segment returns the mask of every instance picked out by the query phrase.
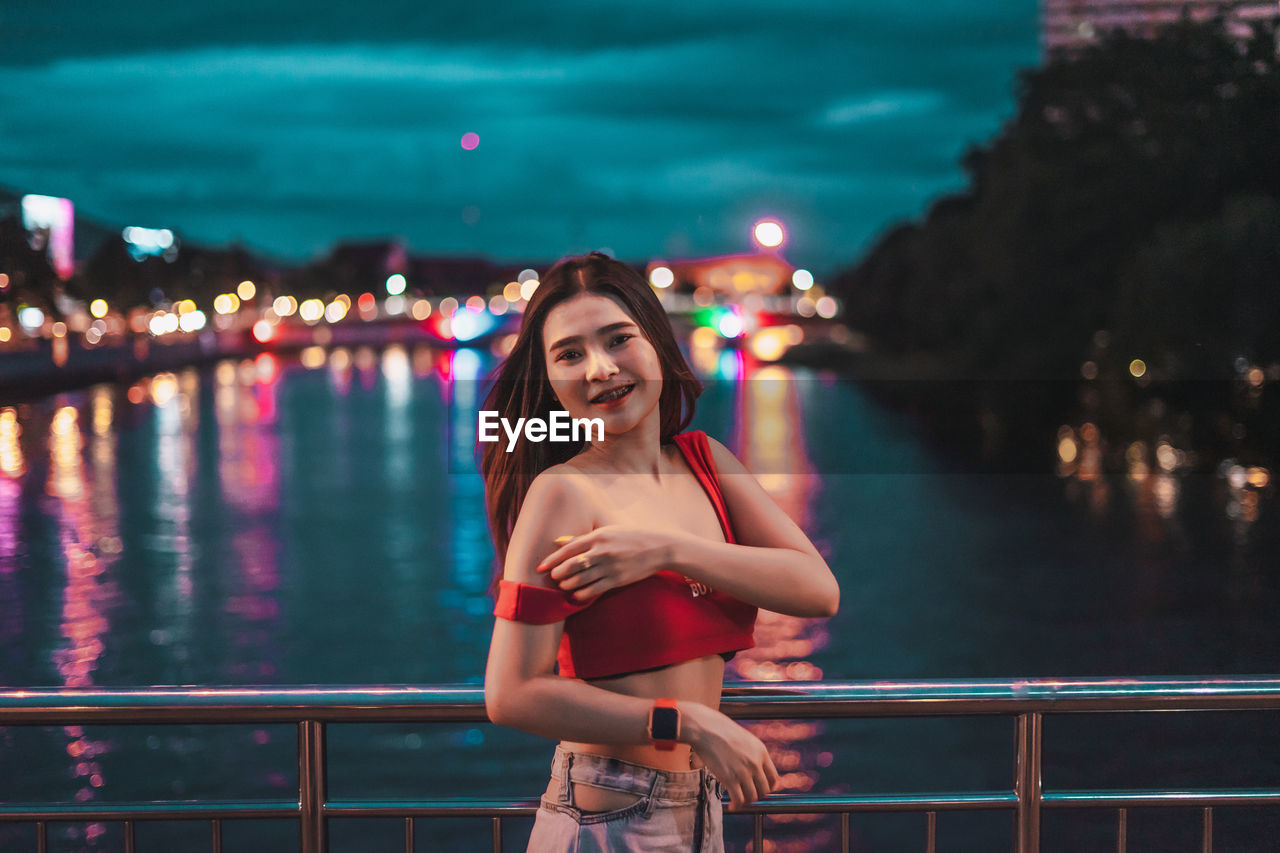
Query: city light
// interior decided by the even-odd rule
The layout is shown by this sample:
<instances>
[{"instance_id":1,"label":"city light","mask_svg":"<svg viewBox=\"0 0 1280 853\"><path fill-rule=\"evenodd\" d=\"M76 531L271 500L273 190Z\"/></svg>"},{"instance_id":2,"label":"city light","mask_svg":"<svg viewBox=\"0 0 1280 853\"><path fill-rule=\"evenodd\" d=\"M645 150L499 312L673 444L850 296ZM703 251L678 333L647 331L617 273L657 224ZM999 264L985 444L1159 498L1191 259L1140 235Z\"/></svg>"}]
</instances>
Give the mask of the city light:
<instances>
[{"instance_id":1,"label":"city light","mask_svg":"<svg viewBox=\"0 0 1280 853\"><path fill-rule=\"evenodd\" d=\"M518 284L524 284L526 281L539 279L538 273L534 270L530 268L527 268L518 275L516 280Z\"/></svg>"},{"instance_id":2,"label":"city light","mask_svg":"<svg viewBox=\"0 0 1280 853\"><path fill-rule=\"evenodd\" d=\"M298 304L293 296L283 295L276 298L272 304L272 308L279 317L286 317L290 316L296 312L298 308Z\"/></svg>"},{"instance_id":3,"label":"city light","mask_svg":"<svg viewBox=\"0 0 1280 853\"><path fill-rule=\"evenodd\" d=\"M450 329L453 337L460 341L471 341L490 331L496 324L496 319L487 313L467 310L456 312L452 317Z\"/></svg>"},{"instance_id":4,"label":"city light","mask_svg":"<svg viewBox=\"0 0 1280 853\"><path fill-rule=\"evenodd\" d=\"M122 237L131 256L137 261L141 261L148 257L160 256L171 262L177 257L175 238L173 232L168 229L155 229L130 226L122 229Z\"/></svg>"},{"instance_id":5,"label":"city light","mask_svg":"<svg viewBox=\"0 0 1280 853\"><path fill-rule=\"evenodd\" d=\"M298 309L299 315L303 321L309 324L314 324L320 320L324 315L325 310L324 303L319 299L314 298L305 300L301 303Z\"/></svg>"},{"instance_id":6,"label":"city light","mask_svg":"<svg viewBox=\"0 0 1280 853\"><path fill-rule=\"evenodd\" d=\"M327 305L324 310L324 317L327 322L332 323L337 323L345 317L349 309L349 298L345 301L341 298L337 298Z\"/></svg>"},{"instance_id":7,"label":"city light","mask_svg":"<svg viewBox=\"0 0 1280 853\"><path fill-rule=\"evenodd\" d=\"M213 304L215 313L222 315L226 315L234 313L240 308L240 300L236 294L224 293L215 297Z\"/></svg>"},{"instance_id":8,"label":"city light","mask_svg":"<svg viewBox=\"0 0 1280 853\"><path fill-rule=\"evenodd\" d=\"M649 280L652 285L659 288L666 288L671 286L674 281L674 274L672 270L664 266L658 266L653 269L650 274Z\"/></svg>"},{"instance_id":9,"label":"city light","mask_svg":"<svg viewBox=\"0 0 1280 853\"><path fill-rule=\"evenodd\" d=\"M808 270L800 269L796 269L792 275L792 284L799 290L808 290L813 286L814 282L813 276Z\"/></svg>"},{"instance_id":10,"label":"city light","mask_svg":"<svg viewBox=\"0 0 1280 853\"><path fill-rule=\"evenodd\" d=\"M100 319L106 316L108 312L108 303L104 300L100 298L92 301L89 307L90 314L94 317Z\"/></svg>"},{"instance_id":11,"label":"city light","mask_svg":"<svg viewBox=\"0 0 1280 853\"><path fill-rule=\"evenodd\" d=\"M405 292L407 285L406 277L398 273L392 275L387 278L385 285L386 292L390 295L397 296Z\"/></svg>"},{"instance_id":12,"label":"city light","mask_svg":"<svg viewBox=\"0 0 1280 853\"><path fill-rule=\"evenodd\" d=\"M42 310L33 306L22 307L18 312L18 319L23 328L30 333L40 329L43 325L45 316Z\"/></svg>"},{"instance_id":13,"label":"city light","mask_svg":"<svg viewBox=\"0 0 1280 853\"><path fill-rule=\"evenodd\" d=\"M778 221L771 219L765 219L757 222L753 228L753 237L757 244L765 248L776 248L782 245L785 239L785 232L782 226Z\"/></svg>"},{"instance_id":14,"label":"city light","mask_svg":"<svg viewBox=\"0 0 1280 853\"><path fill-rule=\"evenodd\" d=\"M179 328L185 332L193 332L201 330L205 327L207 320L206 316L203 311L196 309L181 314L179 317Z\"/></svg>"},{"instance_id":15,"label":"city light","mask_svg":"<svg viewBox=\"0 0 1280 853\"><path fill-rule=\"evenodd\" d=\"M461 139L461 147L465 150L474 150L479 145L479 135L473 132L468 132L463 135Z\"/></svg>"},{"instance_id":16,"label":"city light","mask_svg":"<svg viewBox=\"0 0 1280 853\"><path fill-rule=\"evenodd\" d=\"M520 288L520 298L527 301L532 298L539 284L538 278L532 278L521 283Z\"/></svg>"},{"instance_id":17,"label":"city light","mask_svg":"<svg viewBox=\"0 0 1280 853\"><path fill-rule=\"evenodd\" d=\"M266 320L259 320L252 326L252 333L254 338L261 343L266 343L272 340L275 335L275 328L271 323Z\"/></svg>"},{"instance_id":18,"label":"city light","mask_svg":"<svg viewBox=\"0 0 1280 853\"><path fill-rule=\"evenodd\" d=\"M59 278L68 279L74 272L74 205L69 199L42 195L25 195L21 200L23 225L29 232L44 231L47 235L46 253Z\"/></svg>"},{"instance_id":19,"label":"city light","mask_svg":"<svg viewBox=\"0 0 1280 853\"><path fill-rule=\"evenodd\" d=\"M251 281L245 280L238 285L236 292L240 300L248 302L256 296L256 285Z\"/></svg>"},{"instance_id":20,"label":"city light","mask_svg":"<svg viewBox=\"0 0 1280 853\"><path fill-rule=\"evenodd\" d=\"M744 330L744 324L742 318L737 314L733 312L726 312L720 316L717 326L719 333L726 338L735 338L741 336Z\"/></svg>"},{"instance_id":21,"label":"city light","mask_svg":"<svg viewBox=\"0 0 1280 853\"><path fill-rule=\"evenodd\" d=\"M752 336L749 344L752 354L762 361L775 361L783 355L790 346L790 336L786 327L778 326L772 326L761 329Z\"/></svg>"}]
</instances>

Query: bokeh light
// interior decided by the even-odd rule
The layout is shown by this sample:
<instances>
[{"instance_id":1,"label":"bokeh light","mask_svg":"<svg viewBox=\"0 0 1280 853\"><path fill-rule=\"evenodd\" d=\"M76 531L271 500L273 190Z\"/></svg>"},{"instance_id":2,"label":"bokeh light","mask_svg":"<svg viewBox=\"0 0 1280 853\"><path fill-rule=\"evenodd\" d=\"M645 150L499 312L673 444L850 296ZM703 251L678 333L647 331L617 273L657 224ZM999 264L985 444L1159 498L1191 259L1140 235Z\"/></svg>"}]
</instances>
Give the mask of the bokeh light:
<instances>
[{"instance_id":1,"label":"bokeh light","mask_svg":"<svg viewBox=\"0 0 1280 853\"><path fill-rule=\"evenodd\" d=\"M674 274L672 270L664 266L658 266L651 271L649 279L652 285L659 288L666 288L671 286L674 281Z\"/></svg>"},{"instance_id":2,"label":"bokeh light","mask_svg":"<svg viewBox=\"0 0 1280 853\"><path fill-rule=\"evenodd\" d=\"M781 223L772 219L763 219L754 224L752 235L756 243L765 248L776 248L782 245L785 239L785 232Z\"/></svg>"}]
</instances>

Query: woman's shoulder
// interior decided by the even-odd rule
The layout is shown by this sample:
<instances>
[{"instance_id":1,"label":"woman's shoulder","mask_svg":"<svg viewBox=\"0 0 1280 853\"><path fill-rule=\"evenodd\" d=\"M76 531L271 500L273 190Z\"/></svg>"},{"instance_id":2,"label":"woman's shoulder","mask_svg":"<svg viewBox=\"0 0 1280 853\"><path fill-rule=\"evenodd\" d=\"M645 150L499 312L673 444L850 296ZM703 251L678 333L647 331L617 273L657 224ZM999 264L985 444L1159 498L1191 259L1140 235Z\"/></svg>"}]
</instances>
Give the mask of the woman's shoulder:
<instances>
[{"instance_id":1,"label":"woman's shoulder","mask_svg":"<svg viewBox=\"0 0 1280 853\"><path fill-rule=\"evenodd\" d=\"M587 472L566 462L551 466L536 475L530 486L526 498L532 497L552 501L570 499L588 494L592 486L591 478Z\"/></svg>"},{"instance_id":2,"label":"woman's shoulder","mask_svg":"<svg viewBox=\"0 0 1280 853\"><path fill-rule=\"evenodd\" d=\"M692 430L680 434L675 437L677 441L690 443L696 446L704 441L718 474L738 474L748 472L740 460L721 442L709 434L699 430Z\"/></svg>"}]
</instances>

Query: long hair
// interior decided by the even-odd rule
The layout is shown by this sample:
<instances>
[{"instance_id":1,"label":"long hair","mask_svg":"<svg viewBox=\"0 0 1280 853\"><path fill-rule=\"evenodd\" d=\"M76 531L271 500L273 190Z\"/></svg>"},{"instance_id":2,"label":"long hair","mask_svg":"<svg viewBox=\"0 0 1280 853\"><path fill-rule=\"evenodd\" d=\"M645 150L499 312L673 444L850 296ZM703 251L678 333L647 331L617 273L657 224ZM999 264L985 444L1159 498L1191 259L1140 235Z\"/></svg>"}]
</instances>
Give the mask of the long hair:
<instances>
[{"instance_id":1,"label":"long hair","mask_svg":"<svg viewBox=\"0 0 1280 853\"><path fill-rule=\"evenodd\" d=\"M613 296L625 309L654 348L662 368L662 389L659 400L661 443L668 443L692 421L696 399L703 390L678 347L666 312L646 281L635 269L600 252L560 260L542 278L523 315L521 327L511 353L488 377L492 384L482 407L515 424L517 418L539 418L549 421L551 412L561 408L551 389L544 354L543 328L548 315L556 306L582 293ZM485 489L487 514L498 561L490 593L496 593L516 517L533 480L541 471L575 457L584 447L584 442L518 442L509 453L504 442L478 442Z\"/></svg>"}]
</instances>

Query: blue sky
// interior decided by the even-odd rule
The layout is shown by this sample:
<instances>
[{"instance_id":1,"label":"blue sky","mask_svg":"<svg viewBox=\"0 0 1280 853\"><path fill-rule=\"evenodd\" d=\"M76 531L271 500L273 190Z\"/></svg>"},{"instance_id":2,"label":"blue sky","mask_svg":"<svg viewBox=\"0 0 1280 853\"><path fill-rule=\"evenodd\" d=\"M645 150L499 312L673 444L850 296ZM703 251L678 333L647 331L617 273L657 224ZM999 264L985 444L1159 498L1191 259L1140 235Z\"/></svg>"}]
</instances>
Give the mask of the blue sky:
<instances>
[{"instance_id":1,"label":"blue sky","mask_svg":"<svg viewBox=\"0 0 1280 853\"><path fill-rule=\"evenodd\" d=\"M398 236L419 254L480 254L496 259L547 259L598 247L634 260L746 250L750 225L761 216L779 216L790 228L787 259L825 274L852 264L882 231L964 183L958 160L967 146L989 139L1012 114L1015 73L1038 62L1036 3L993 0L914 2L705 2L367 3L338 8L292 2L163 3L150 0L111 5L83 0L0 1L0 185L73 198L80 213L113 223L175 228L187 240L218 245L234 240L282 258L301 260L321 254L338 240ZM480 145L468 152L459 143L465 132L479 133Z\"/></svg>"}]
</instances>

